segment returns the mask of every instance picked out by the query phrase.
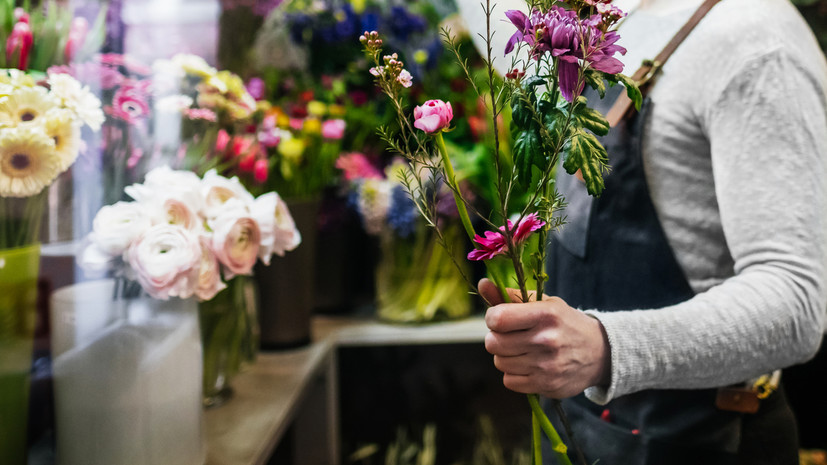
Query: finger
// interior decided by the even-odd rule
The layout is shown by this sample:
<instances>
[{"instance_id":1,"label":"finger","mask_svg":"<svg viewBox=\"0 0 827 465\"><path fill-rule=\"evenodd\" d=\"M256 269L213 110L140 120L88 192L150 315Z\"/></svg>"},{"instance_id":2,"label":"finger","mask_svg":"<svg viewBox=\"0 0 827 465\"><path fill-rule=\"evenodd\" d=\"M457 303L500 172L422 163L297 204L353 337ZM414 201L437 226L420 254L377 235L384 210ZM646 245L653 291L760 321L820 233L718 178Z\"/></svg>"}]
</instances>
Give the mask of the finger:
<instances>
[{"instance_id":1,"label":"finger","mask_svg":"<svg viewBox=\"0 0 827 465\"><path fill-rule=\"evenodd\" d=\"M490 330L498 333L527 330L531 329L543 322L547 322L549 318L553 317L553 307L547 302L530 302L523 304L503 304L487 309L485 317L485 323Z\"/></svg>"},{"instance_id":2,"label":"finger","mask_svg":"<svg viewBox=\"0 0 827 465\"><path fill-rule=\"evenodd\" d=\"M501 293L493 281L492 281L487 278L482 278L478 284L478 289L479 293L489 306L495 306L504 303Z\"/></svg>"},{"instance_id":3,"label":"finger","mask_svg":"<svg viewBox=\"0 0 827 465\"><path fill-rule=\"evenodd\" d=\"M521 375L526 376L533 372L533 366L525 355L515 356L510 357L506 356L502 356L494 355L494 364L497 369L505 374L514 375Z\"/></svg>"},{"instance_id":4,"label":"finger","mask_svg":"<svg viewBox=\"0 0 827 465\"><path fill-rule=\"evenodd\" d=\"M488 352L493 355L504 356L519 356L527 353L529 341L526 332L519 332L501 333L489 332L485 337L485 347Z\"/></svg>"},{"instance_id":5,"label":"finger","mask_svg":"<svg viewBox=\"0 0 827 465\"><path fill-rule=\"evenodd\" d=\"M510 390L520 393L527 394L533 394L539 392L539 386L535 386L535 383L532 383L530 375L509 374L505 373L503 376L503 385Z\"/></svg>"}]
</instances>

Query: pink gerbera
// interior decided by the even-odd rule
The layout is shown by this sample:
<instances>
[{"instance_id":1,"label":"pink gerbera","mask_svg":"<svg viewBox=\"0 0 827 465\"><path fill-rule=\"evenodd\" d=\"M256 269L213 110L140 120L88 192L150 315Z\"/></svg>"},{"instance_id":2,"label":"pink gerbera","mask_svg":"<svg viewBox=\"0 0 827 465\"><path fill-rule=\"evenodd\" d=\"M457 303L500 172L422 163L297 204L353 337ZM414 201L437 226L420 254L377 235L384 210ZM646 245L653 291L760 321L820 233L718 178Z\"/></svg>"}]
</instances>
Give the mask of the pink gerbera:
<instances>
[{"instance_id":1,"label":"pink gerbera","mask_svg":"<svg viewBox=\"0 0 827 465\"><path fill-rule=\"evenodd\" d=\"M506 252L507 248L506 239L504 233L506 230L506 226L500 226L499 232L493 231L485 231L485 237L476 234L474 240L479 246L469 253L467 257L470 260L482 260L491 259ZM546 223L537 217L535 212L524 217L515 228L510 220L507 221L507 228L512 231L514 244L518 245L522 243L535 231L543 227Z\"/></svg>"}]
</instances>

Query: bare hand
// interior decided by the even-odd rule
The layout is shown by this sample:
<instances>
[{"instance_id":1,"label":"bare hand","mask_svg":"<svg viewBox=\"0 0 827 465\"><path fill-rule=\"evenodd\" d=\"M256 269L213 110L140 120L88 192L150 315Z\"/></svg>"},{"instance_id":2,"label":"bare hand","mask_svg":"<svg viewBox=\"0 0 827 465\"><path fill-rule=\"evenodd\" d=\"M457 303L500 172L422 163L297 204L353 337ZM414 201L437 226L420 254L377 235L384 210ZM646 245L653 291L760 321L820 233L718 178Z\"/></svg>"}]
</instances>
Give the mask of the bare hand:
<instances>
[{"instance_id":1,"label":"bare hand","mask_svg":"<svg viewBox=\"0 0 827 465\"><path fill-rule=\"evenodd\" d=\"M518 303L504 303L495 285L487 279L482 279L478 285L480 294L492 307L486 312L485 321L490 330L485 339L486 350L493 355L495 367L504 373L503 380L505 386L514 391L527 394L534 393L558 399L575 396L591 386L608 384L610 376L610 351L606 334L599 320L569 306L561 298L544 296L542 301L521 302L520 291L513 289L508 290L510 301Z\"/></svg>"}]
</instances>

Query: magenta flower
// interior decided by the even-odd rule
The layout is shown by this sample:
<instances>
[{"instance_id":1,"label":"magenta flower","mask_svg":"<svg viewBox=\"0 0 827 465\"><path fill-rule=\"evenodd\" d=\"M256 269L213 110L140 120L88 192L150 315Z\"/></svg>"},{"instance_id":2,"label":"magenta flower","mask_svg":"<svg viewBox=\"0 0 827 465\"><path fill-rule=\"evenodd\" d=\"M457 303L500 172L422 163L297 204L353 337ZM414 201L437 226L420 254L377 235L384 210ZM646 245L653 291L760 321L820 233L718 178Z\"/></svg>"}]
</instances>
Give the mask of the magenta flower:
<instances>
[{"instance_id":1,"label":"magenta flower","mask_svg":"<svg viewBox=\"0 0 827 465\"><path fill-rule=\"evenodd\" d=\"M85 42L88 32L89 27L88 22L84 17L75 17L72 21L64 49L64 58L65 62L70 63L73 59L76 53Z\"/></svg>"},{"instance_id":2,"label":"magenta flower","mask_svg":"<svg viewBox=\"0 0 827 465\"><path fill-rule=\"evenodd\" d=\"M448 128L453 117L453 111L450 102L445 102L435 99L426 101L422 106L415 107L414 111L415 127L429 134L433 134L439 132Z\"/></svg>"},{"instance_id":3,"label":"magenta flower","mask_svg":"<svg viewBox=\"0 0 827 465\"><path fill-rule=\"evenodd\" d=\"M510 53L519 42L524 42L530 46L532 56L537 60L546 52L557 58L558 66L559 88L565 99L570 102L581 92L584 84L579 78L580 69L588 66L609 74L616 74L622 71L623 67L622 63L614 57L614 53L626 54L626 49L616 44L619 37L615 31L604 32L604 15L596 14L582 21L575 12L554 5L548 12L544 13L534 10L529 17L517 10L509 10L505 14L517 29L506 44L505 53Z\"/></svg>"},{"instance_id":4,"label":"magenta flower","mask_svg":"<svg viewBox=\"0 0 827 465\"><path fill-rule=\"evenodd\" d=\"M493 231L485 231L485 237L475 235L474 242L479 244L477 248L469 253L467 257L470 260L484 260L493 258L506 252L507 248L506 239L504 233L506 230L506 226L500 226L499 232ZM515 228L510 220L507 221L507 228L512 231L514 244L518 245L524 242L534 232L545 226L545 222L538 218L535 212L524 217Z\"/></svg>"}]
</instances>

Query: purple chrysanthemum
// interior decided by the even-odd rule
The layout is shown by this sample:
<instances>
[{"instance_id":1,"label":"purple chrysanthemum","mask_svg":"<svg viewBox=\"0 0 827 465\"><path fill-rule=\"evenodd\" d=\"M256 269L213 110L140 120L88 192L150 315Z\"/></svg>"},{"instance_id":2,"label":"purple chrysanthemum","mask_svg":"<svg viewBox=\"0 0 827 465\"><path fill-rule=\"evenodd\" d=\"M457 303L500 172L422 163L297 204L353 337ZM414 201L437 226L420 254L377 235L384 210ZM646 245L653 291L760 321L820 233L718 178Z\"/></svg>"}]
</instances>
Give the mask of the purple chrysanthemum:
<instances>
[{"instance_id":1,"label":"purple chrysanthemum","mask_svg":"<svg viewBox=\"0 0 827 465\"><path fill-rule=\"evenodd\" d=\"M525 42L531 49L532 58L538 59L547 52L557 59L559 84L562 95L570 103L582 90L584 83L579 78L580 69L587 66L609 74L619 73L623 68L622 62L613 57L615 53L625 54L626 50L616 43L620 36L614 31L603 31L603 15L596 14L582 21L574 11L553 5L546 14L534 9L529 17L517 10L510 10L505 13L508 18L517 29L506 44L505 53L510 53L519 42Z\"/></svg>"}]
</instances>

